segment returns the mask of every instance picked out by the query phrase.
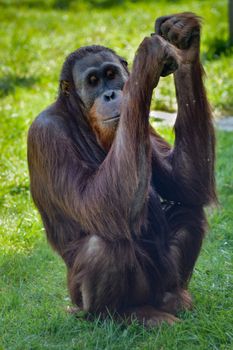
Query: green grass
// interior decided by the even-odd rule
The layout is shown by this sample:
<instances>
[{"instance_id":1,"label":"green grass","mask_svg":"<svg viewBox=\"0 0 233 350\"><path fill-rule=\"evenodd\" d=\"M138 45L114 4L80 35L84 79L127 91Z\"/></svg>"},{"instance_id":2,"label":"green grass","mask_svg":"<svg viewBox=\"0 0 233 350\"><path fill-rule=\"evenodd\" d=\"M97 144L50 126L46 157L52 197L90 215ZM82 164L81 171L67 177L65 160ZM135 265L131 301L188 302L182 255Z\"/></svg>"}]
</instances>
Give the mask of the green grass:
<instances>
[{"instance_id":1,"label":"green grass","mask_svg":"<svg viewBox=\"0 0 233 350\"><path fill-rule=\"evenodd\" d=\"M65 55L79 46L93 43L97 43L112 47L120 54L128 58L131 64L136 49L143 37L152 31L154 18L163 14L191 9L206 18L203 30L202 56L208 76L207 85L208 93L215 111L233 111L232 85L233 76L232 54L226 50L227 24L227 1L190 1L188 5L186 1L157 1L155 6L153 1L128 3L121 1L114 1L120 6L104 7L97 6L101 1L93 1L95 6L90 10L88 2L43 1L26 0L22 1L2 0L0 4L0 62L0 155L0 319L0 349L70 349L182 349L186 350L233 349L233 222L232 218L233 206L233 164L232 160L233 148L233 133L218 132L217 178L219 197L219 207L208 211L210 231L207 237L190 286L196 304L195 311L181 315L183 322L172 327L165 326L149 331L136 324L129 327L124 327L111 321L101 322L97 320L92 322L67 314L64 310L70 303L66 286L66 271L63 263L47 245L43 228L39 217L31 201L26 160L26 135L29 125L37 114L55 99L57 89L57 82L61 65ZM170 110L174 108L174 90L171 77L162 80L152 107L162 108ZM163 129L161 133L171 139L171 130Z\"/></svg>"}]
</instances>

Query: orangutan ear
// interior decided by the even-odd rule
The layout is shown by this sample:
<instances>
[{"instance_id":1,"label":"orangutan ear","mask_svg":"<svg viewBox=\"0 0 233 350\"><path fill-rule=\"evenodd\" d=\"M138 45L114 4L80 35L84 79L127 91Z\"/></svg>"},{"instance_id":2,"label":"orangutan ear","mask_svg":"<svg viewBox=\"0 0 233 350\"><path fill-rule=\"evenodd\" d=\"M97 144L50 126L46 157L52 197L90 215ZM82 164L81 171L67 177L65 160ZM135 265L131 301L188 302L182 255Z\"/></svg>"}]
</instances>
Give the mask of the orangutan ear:
<instances>
[{"instance_id":1,"label":"orangutan ear","mask_svg":"<svg viewBox=\"0 0 233 350\"><path fill-rule=\"evenodd\" d=\"M128 65L128 63L124 58L120 57L120 61L126 72L129 74Z\"/></svg>"},{"instance_id":2,"label":"orangutan ear","mask_svg":"<svg viewBox=\"0 0 233 350\"><path fill-rule=\"evenodd\" d=\"M65 96L69 96L70 94L70 82L65 80L61 80L60 83L60 89Z\"/></svg>"}]
</instances>

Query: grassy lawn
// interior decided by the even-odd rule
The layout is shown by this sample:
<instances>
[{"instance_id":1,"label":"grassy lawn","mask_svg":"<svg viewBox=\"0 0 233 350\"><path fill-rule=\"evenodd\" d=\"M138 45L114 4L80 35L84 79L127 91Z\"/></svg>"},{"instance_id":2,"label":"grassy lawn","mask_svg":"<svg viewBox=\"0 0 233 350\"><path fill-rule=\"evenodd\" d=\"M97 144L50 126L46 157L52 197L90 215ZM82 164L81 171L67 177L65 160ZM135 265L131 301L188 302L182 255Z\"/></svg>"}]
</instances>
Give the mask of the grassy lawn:
<instances>
[{"instance_id":1,"label":"grassy lawn","mask_svg":"<svg viewBox=\"0 0 233 350\"><path fill-rule=\"evenodd\" d=\"M0 0L0 7L0 149L0 333L0 349L120 349L165 349L203 350L210 349L233 349L233 170L233 133L218 132L217 137L217 179L220 207L208 210L210 228L190 286L196 306L193 312L182 314L183 322L171 327L164 325L156 330L146 330L136 324L126 328L111 321L101 322L97 320L92 323L68 314L64 310L70 303L66 286L66 271L63 263L47 245L41 222L30 198L28 174L26 160L26 136L29 125L37 114L55 99L57 88L57 82L61 65L65 57L69 52L82 45L97 43L111 47L132 62L134 53L143 37L152 32L154 19L161 15L188 10L194 11L204 17L202 57L208 77L207 90L215 113L233 113L233 55L227 48L227 0L218 0L186 1L136 1L132 2L115 1L115 6L101 6L101 1L93 0L93 7L89 7L89 1L83 2L66 1ZM172 78L162 79L151 107L170 110L175 109L175 98ZM161 133L171 139L171 130L162 128Z\"/></svg>"}]
</instances>

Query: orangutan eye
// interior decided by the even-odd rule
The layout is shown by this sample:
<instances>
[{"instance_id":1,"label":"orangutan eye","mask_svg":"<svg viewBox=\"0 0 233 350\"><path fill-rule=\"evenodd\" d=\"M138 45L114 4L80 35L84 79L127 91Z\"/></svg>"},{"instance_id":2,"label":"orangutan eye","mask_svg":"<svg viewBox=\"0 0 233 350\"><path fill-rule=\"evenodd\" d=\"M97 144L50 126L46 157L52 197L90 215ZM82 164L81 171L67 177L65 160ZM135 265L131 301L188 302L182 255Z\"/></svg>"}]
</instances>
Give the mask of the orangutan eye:
<instances>
[{"instance_id":1,"label":"orangutan eye","mask_svg":"<svg viewBox=\"0 0 233 350\"><path fill-rule=\"evenodd\" d=\"M99 80L97 76L96 75L93 75L89 76L88 80L89 84L93 86L97 85L97 84Z\"/></svg>"},{"instance_id":2,"label":"orangutan eye","mask_svg":"<svg viewBox=\"0 0 233 350\"><path fill-rule=\"evenodd\" d=\"M111 80L114 79L116 74L115 71L111 70L113 69L108 69L106 72L106 77Z\"/></svg>"}]
</instances>

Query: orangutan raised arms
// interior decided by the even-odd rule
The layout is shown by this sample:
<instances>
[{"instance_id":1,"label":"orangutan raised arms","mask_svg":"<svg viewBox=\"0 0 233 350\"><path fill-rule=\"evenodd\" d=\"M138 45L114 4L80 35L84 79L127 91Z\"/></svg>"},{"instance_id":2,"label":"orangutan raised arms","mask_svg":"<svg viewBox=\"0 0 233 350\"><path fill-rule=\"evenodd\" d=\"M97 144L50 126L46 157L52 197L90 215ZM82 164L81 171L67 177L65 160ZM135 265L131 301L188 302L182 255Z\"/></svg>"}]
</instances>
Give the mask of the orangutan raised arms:
<instances>
[{"instance_id":1,"label":"orangutan raised arms","mask_svg":"<svg viewBox=\"0 0 233 350\"><path fill-rule=\"evenodd\" d=\"M163 321L173 323L179 310L191 308L191 297L186 289L199 253L206 228L204 206L216 200L214 176L214 149L215 141L211 115L202 78L203 72L199 57L200 37L200 21L192 12L158 18L155 24L155 34L143 40L137 51L130 75L127 66L127 62L110 49L100 46L82 47L68 56L61 71L59 94L56 102L40 114L32 124L28 137L28 157L32 197L41 215L49 242L65 261L68 271L68 286L73 303L88 313L105 315L109 311L131 320L135 318L146 325L155 325ZM178 111L175 127L175 140L173 148L149 126L149 115L152 93L160 78L174 72Z\"/></svg>"}]
</instances>

